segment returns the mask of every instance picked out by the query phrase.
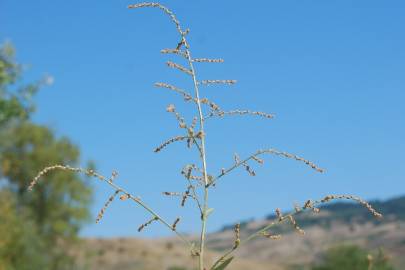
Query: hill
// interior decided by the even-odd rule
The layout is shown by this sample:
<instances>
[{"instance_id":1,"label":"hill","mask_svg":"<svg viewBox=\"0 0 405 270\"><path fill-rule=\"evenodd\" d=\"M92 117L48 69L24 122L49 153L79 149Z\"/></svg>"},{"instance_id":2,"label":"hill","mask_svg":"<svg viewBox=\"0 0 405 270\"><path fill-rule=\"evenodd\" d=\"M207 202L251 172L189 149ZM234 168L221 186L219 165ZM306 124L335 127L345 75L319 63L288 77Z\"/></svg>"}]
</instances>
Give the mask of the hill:
<instances>
[{"instance_id":1,"label":"hill","mask_svg":"<svg viewBox=\"0 0 405 270\"><path fill-rule=\"evenodd\" d=\"M300 225L300 227L305 228L313 226L319 226L327 229L333 224L340 223L348 225L353 224L359 224L372 223L377 225L382 224L389 223L393 221L405 221L405 196L394 198L385 201L375 200L369 202L373 207L383 214L384 218L382 219L375 219L366 208L356 203L346 202L334 202L320 207L320 215L312 214L308 213L299 215L295 218ZM241 222L241 228L250 228L253 226L247 226L256 223L252 220ZM270 214L263 220L260 222L272 221L278 218L274 214ZM222 228L221 232L234 229L234 225L227 225ZM291 230L292 227L288 226L284 228L277 228L277 231L284 229Z\"/></svg>"},{"instance_id":2,"label":"hill","mask_svg":"<svg viewBox=\"0 0 405 270\"><path fill-rule=\"evenodd\" d=\"M279 226L274 231L283 235L280 240L271 240L264 238L258 238L248 243L238 251L239 258L235 262L230 269L235 270L244 270L248 269L267 270L306 269L305 266L317 261L326 250L332 246L346 244L354 244L370 250L383 249L391 256L398 269L405 269L405 209L405 196L383 201L375 201L371 202L376 209L384 213L384 218L379 220L374 219L362 206L350 203L333 203L322 207L320 214L304 214L297 217L297 222L306 232L305 236L300 236L288 225ZM92 255L86 261L91 269L109 270L116 269L126 270L191 269L192 262L189 255L175 239L142 240L138 239L87 239L83 250ZM208 244L210 251L207 260L212 261L224 250L232 246L234 241L233 225L226 226L220 231L209 235ZM269 214L266 218L259 220L251 220L242 223L241 232L242 237L263 227L277 216ZM175 266L180 268L170 268Z\"/></svg>"}]
</instances>

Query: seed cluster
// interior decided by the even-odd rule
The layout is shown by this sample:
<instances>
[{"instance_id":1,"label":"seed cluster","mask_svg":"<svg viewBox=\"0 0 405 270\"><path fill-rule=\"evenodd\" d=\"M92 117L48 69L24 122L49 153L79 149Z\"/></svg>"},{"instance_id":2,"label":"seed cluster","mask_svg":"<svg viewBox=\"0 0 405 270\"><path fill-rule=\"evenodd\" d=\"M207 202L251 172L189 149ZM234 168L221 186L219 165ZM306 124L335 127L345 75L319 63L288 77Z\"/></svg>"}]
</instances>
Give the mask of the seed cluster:
<instances>
[{"instance_id":1,"label":"seed cluster","mask_svg":"<svg viewBox=\"0 0 405 270\"><path fill-rule=\"evenodd\" d=\"M113 201L117 195L121 192L120 190L116 190L113 195L111 195L104 205L102 209L100 211L97 217L96 222L97 223L99 223L103 217L105 212L109 206Z\"/></svg>"},{"instance_id":2,"label":"seed cluster","mask_svg":"<svg viewBox=\"0 0 405 270\"><path fill-rule=\"evenodd\" d=\"M222 63L225 61L222 59L218 59L202 58L195 58L191 60L194 62L200 62L215 63Z\"/></svg>"},{"instance_id":3,"label":"seed cluster","mask_svg":"<svg viewBox=\"0 0 405 270\"><path fill-rule=\"evenodd\" d=\"M166 63L169 67L177 69L189 75L193 75L192 71L191 70L186 68L179 64L169 61Z\"/></svg>"},{"instance_id":4,"label":"seed cluster","mask_svg":"<svg viewBox=\"0 0 405 270\"><path fill-rule=\"evenodd\" d=\"M132 196L129 194L124 194L120 196L120 200L123 201L124 201L130 198Z\"/></svg>"},{"instance_id":5,"label":"seed cluster","mask_svg":"<svg viewBox=\"0 0 405 270\"><path fill-rule=\"evenodd\" d=\"M176 217L176 219L172 225L172 230L175 231L176 231L177 226L181 219L180 218L179 216L177 219Z\"/></svg>"},{"instance_id":6,"label":"seed cluster","mask_svg":"<svg viewBox=\"0 0 405 270\"><path fill-rule=\"evenodd\" d=\"M79 173L83 173L89 176L95 177L102 181L106 181L106 177L103 176L97 173L90 169L77 168L71 167L67 165L54 165L52 166L46 167L39 172L33 179L30 183L28 190L32 190L42 177L53 171L59 170L63 171L67 171ZM111 179L109 180L111 181L116 177L117 173L113 171Z\"/></svg>"},{"instance_id":7,"label":"seed cluster","mask_svg":"<svg viewBox=\"0 0 405 270\"><path fill-rule=\"evenodd\" d=\"M333 200L342 199L351 200L356 202L365 207L371 214L377 218L382 218L382 214L375 210L369 203L362 199L356 196L350 195L329 195L320 200L321 201L316 201L314 202L315 204L320 203L325 203L329 202Z\"/></svg>"},{"instance_id":8,"label":"seed cluster","mask_svg":"<svg viewBox=\"0 0 405 270\"><path fill-rule=\"evenodd\" d=\"M279 234L272 234L271 232L267 231L268 232L264 231L260 233L262 234L261 235L269 239L274 240L279 240L283 237Z\"/></svg>"},{"instance_id":9,"label":"seed cluster","mask_svg":"<svg viewBox=\"0 0 405 270\"><path fill-rule=\"evenodd\" d=\"M208 85L211 84L226 84L230 85L235 84L238 82L235 80L203 80L198 83L200 84Z\"/></svg>"},{"instance_id":10,"label":"seed cluster","mask_svg":"<svg viewBox=\"0 0 405 270\"><path fill-rule=\"evenodd\" d=\"M171 138L167 140L160 145L156 148L155 148L154 152L156 153L159 152L172 143L184 140L190 137L186 136L177 136L172 138Z\"/></svg>"},{"instance_id":11,"label":"seed cluster","mask_svg":"<svg viewBox=\"0 0 405 270\"><path fill-rule=\"evenodd\" d=\"M239 155L235 153L234 155L235 165L235 166L242 165L249 174L251 176L256 176L256 174L254 170L250 167L246 161L241 161Z\"/></svg>"},{"instance_id":12,"label":"seed cluster","mask_svg":"<svg viewBox=\"0 0 405 270\"><path fill-rule=\"evenodd\" d=\"M148 2L144 2L142 3L135 4L131 5L128 5L129 10L130 9L134 9L146 7L153 7L161 9L161 10L169 16L174 24L175 24L178 31L180 33L183 35L187 33L189 31L183 32L181 28L180 23L172 11L167 8L159 3Z\"/></svg>"},{"instance_id":13,"label":"seed cluster","mask_svg":"<svg viewBox=\"0 0 405 270\"><path fill-rule=\"evenodd\" d=\"M276 116L273 114L271 114L263 112L258 111L244 110L232 110L230 111L222 111L212 112L205 117L205 119L211 118L214 117L223 117L229 115L250 115L262 117L270 119L274 118Z\"/></svg>"},{"instance_id":14,"label":"seed cluster","mask_svg":"<svg viewBox=\"0 0 405 270\"><path fill-rule=\"evenodd\" d=\"M186 91L179 88L170 84L165 83L161 82L154 83L156 87L166 88L176 92L182 95L183 95L185 101L188 101L193 100L193 97L188 93Z\"/></svg>"},{"instance_id":15,"label":"seed cluster","mask_svg":"<svg viewBox=\"0 0 405 270\"><path fill-rule=\"evenodd\" d=\"M319 200L314 201L308 200L304 203L302 207L298 205L294 205L294 212L293 212L284 216L278 207L275 211L276 216L277 220L269 224L264 230L260 231L260 235L264 236L271 239L280 239L282 235L272 235L267 229L277 224L280 224L287 220L289 221L294 228L299 234L304 235L305 231L300 228L294 216L299 214L306 210L310 209L315 213L319 213L320 209L314 206L324 204L333 200L343 199L350 200L354 201L365 207L369 212L377 218L381 218L383 215L376 210L368 203L362 199L356 196L348 195L328 195L323 198Z\"/></svg>"},{"instance_id":16,"label":"seed cluster","mask_svg":"<svg viewBox=\"0 0 405 270\"><path fill-rule=\"evenodd\" d=\"M192 187L192 185L191 185L189 186L188 186L186 191L184 192L181 203L181 206L184 207L186 202L187 198L191 196L190 194Z\"/></svg>"},{"instance_id":17,"label":"seed cluster","mask_svg":"<svg viewBox=\"0 0 405 270\"><path fill-rule=\"evenodd\" d=\"M162 49L160 52L163 54L176 54L181 56L187 59L187 53L181 50L177 49Z\"/></svg>"},{"instance_id":18,"label":"seed cluster","mask_svg":"<svg viewBox=\"0 0 405 270\"><path fill-rule=\"evenodd\" d=\"M145 223L141 225L138 229L138 232L140 232L145 228L151 224L153 223L153 222L158 220L158 217L154 216L156 217L154 217Z\"/></svg>"},{"instance_id":19,"label":"seed cluster","mask_svg":"<svg viewBox=\"0 0 405 270\"><path fill-rule=\"evenodd\" d=\"M255 156L267 153L268 154L272 154L280 156L284 156L284 157L296 160L304 163L309 166L313 169L321 173L325 172L324 171L324 169L319 168L317 165L312 162L301 157L287 152L280 151L273 149L268 149L266 150L259 150L256 154Z\"/></svg>"}]
</instances>

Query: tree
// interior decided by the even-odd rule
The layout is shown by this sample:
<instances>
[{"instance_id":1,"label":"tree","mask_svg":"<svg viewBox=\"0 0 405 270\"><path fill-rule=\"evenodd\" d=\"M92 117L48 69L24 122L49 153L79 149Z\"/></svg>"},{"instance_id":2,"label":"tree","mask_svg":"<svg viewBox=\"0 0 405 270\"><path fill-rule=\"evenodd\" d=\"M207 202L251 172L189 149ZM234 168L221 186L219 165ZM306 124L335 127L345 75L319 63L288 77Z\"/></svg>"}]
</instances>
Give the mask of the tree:
<instances>
[{"instance_id":1,"label":"tree","mask_svg":"<svg viewBox=\"0 0 405 270\"><path fill-rule=\"evenodd\" d=\"M35 225L33 221L28 218L25 211L20 211L16 214L17 203L16 196L7 190L0 190L0 263L0 270L12 270L16 269L21 270L46 269L46 264L44 259L41 255L41 251L44 248L42 240L35 232Z\"/></svg>"},{"instance_id":2,"label":"tree","mask_svg":"<svg viewBox=\"0 0 405 270\"><path fill-rule=\"evenodd\" d=\"M12 120L17 119L22 120L28 119L30 113L34 111L35 108L32 102L32 97L38 90L40 86L47 82L46 79L38 82L26 85L19 85L17 84L20 79L22 68L18 63L16 63L14 58L15 52L11 44L7 43L0 48L0 128L4 128L5 125Z\"/></svg>"},{"instance_id":3,"label":"tree","mask_svg":"<svg viewBox=\"0 0 405 270\"><path fill-rule=\"evenodd\" d=\"M29 269L53 270L72 269L74 265L74 258L69 253L69 249L76 242L78 233L81 227L89 218L89 212L88 208L91 196L91 188L78 176L73 174L59 173L49 173L33 192L26 191L30 181L45 164L68 164L77 166L80 160L80 152L77 146L73 145L67 137L60 138L55 136L53 131L46 127L31 122L30 117L35 108L31 98L42 84L42 82L26 85L18 86L21 75L20 65L16 63L13 57L13 49L9 44L0 49L0 202L0 235L2 235L0 242L0 270Z\"/></svg>"},{"instance_id":4,"label":"tree","mask_svg":"<svg viewBox=\"0 0 405 270\"><path fill-rule=\"evenodd\" d=\"M356 246L339 246L341 247L330 248L326 253L323 259L321 264L312 268L312 270L343 270L341 269L350 270L395 270L390 264L387 256L384 255L382 251L379 251L377 255L375 256L360 248Z\"/></svg>"}]
</instances>

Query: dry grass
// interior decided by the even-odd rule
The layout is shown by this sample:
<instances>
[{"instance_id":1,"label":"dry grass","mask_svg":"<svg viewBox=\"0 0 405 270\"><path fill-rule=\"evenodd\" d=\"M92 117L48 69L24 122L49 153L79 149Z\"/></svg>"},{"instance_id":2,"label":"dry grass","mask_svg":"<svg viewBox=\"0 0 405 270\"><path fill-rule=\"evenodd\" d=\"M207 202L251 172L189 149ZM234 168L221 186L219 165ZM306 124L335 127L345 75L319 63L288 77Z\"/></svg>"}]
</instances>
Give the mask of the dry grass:
<instances>
[{"instance_id":1,"label":"dry grass","mask_svg":"<svg viewBox=\"0 0 405 270\"><path fill-rule=\"evenodd\" d=\"M237 258L229 269L236 270L244 270L248 269L261 270L289 270L291 266L298 265L304 266L313 263L322 254L332 246L343 244L352 244L360 246L368 250L377 250L382 244L387 254L390 254L397 269L403 269L405 261L402 255L405 251L405 235L405 222L392 221L377 225L373 223L357 224L344 224L336 222L329 227L314 225L306 228L306 237L299 237L293 232L286 232L281 240L270 243L266 238L259 238L254 241L250 242L237 252ZM107 270L130 270L134 269L143 270L169 269L169 267L176 266L191 270L190 266L194 260L177 240L172 238L153 240L126 238L114 238L112 239L86 239L82 248L79 252L82 256L87 253L92 253L89 259L90 269ZM234 244L234 231L231 229L208 235L207 245L208 249L206 264L212 263L220 254L219 250L223 250ZM241 232L242 237L247 233L243 230L252 230L260 228L266 224L266 219L249 222ZM332 214L324 210L321 215L325 217Z\"/></svg>"}]
</instances>

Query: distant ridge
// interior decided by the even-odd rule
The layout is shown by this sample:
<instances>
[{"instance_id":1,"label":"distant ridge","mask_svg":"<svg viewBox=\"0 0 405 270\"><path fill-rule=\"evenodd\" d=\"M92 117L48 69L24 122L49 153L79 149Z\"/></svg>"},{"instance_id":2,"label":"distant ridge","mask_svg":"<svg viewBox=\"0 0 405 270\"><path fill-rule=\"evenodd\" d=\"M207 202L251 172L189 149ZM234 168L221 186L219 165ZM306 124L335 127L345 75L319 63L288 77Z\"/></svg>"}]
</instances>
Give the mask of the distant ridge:
<instances>
[{"instance_id":1,"label":"distant ridge","mask_svg":"<svg viewBox=\"0 0 405 270\"><path fill-rule=\"evenodd\" d=\"M321 207L320 208L323 215L309 214L304 214L297 216L296 220L300 225L303 228L315 225L327 227L336 222L348 224L354 223L361 224L368 222L371 222L376 224L397 221L405 221L405 195L385 200L373 200L369 202L375 209L383 214L384 218L382 219L377 219L373 217L367 209L360 205L352 202L333 202ZM219 231L233 230L234 224L232 225L226 225ZM242 227L247 227L247 225L254 221L251 219L240 223ZM270 214L264 220L272 220L276 219L276 214ZM291 228L285 228L285 230L289 230ZM277 231L281 230L279 227Z\"/></svg>"},{"instance_id":2,"label":"distant ridge","mask_svg":"<svg viewBox=\"0 0 405 270\"><path fill-rule=\"evenodd\" d=\"M377 210L383 213L384 218L376 220L365 208L357 204L344 202L331 203L322 207L319 214L315 214L310 211L296 217L299 226L305 230L305 235L298 234L287 224L271 229L272 233L280 233L282 236L280 240L270 240L263 237L259 237L245 245L238 252L238 259L234 261L232 270L286 270L297 269L308 270L310 265L318 260L328 248L338 245L356 245L370 251L375 251L381 248L391 257L396 269L405 269L405 195L387 200L375 200L370 202ZM172 269L190 269L189 266L193 263L189 253L185 250L183 245L174 238L155 239L117 238L115 239L84 239L82 248L76 251L83 262L89 269L108 270L131 270L135 268L141 270ZM207 243L210 249L208 256L210 260L218 258L219 254L233 246L235 240L234 225L226 226L220 231L208 235ZM251 220L246 221L241 224L241 239L268 224L270 220L274 220L276 216L272 214L263 219ZM90 254L90 258L85 259L85 254Z\"/></svg>"},{"instance_id":3,"label":"distant ridge","mask_svg":"<svg viewBox=\"0 0 405 270\"><path fill-rule=\"evenodd\" d=\"M405 195L386 200L374 200L369 202L375 209L383 214L383 219L376 219L369 211L359 204L348 202L333 202L320 208L320 213L314 213L310 211L296 215L295 218L299 226L305 231L305 235L298 234L289 223L272 227L269 232L281 235L281 240L274 241L260 237L248 243L238 251L238 255L242 258L257 262L268 263L279 266L283 269L308 269L302 267L316 261L328 248L338 245L356 245L371 251L382 248L391 257L397 269L405 269L405 221ZM230 247L234 240L234 225L230 225L215 233L208 236L208 245L212 250L220 252ZM274 214L270 214L265 219L249 220L241 223L241 238L248 236L269 224L278 218Z\"/></svg>"}]
</instances>

